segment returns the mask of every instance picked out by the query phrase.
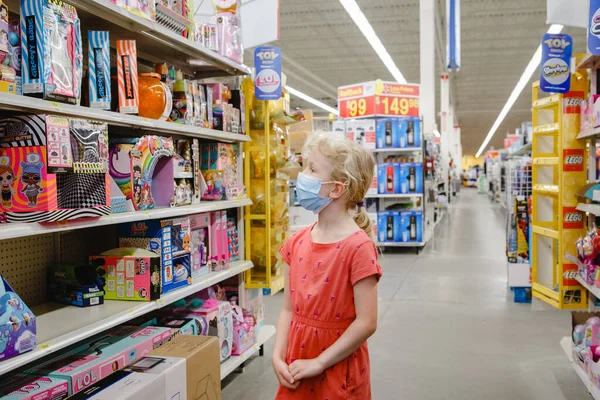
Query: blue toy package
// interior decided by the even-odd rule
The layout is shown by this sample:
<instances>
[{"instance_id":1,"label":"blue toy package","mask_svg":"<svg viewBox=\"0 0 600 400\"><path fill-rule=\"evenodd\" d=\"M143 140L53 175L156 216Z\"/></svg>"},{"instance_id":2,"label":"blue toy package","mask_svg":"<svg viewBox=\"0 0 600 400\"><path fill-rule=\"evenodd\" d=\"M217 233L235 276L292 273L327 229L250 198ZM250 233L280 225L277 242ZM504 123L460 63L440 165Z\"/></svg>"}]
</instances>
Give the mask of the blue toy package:
<instances>
[{"instance_id":1,"label":"blue toy package","mask_svg":"<svg viewBox=\"0 0 600 400\"><path fill-rule=\"evenodd\" d=\"M36 319L33 313L14 291L5 279L0 274L0 361L19 355L34 349L36 346Z\"/></svg>"},{"instance_id":2,"label":"blue toy package","mask_svg":"<svg viewBox=\"0 0 600 400\"><path fill-rule=\"evenodd\" d=\"M397 133L397 125L394 118L386 118L384 119L378 119L376 123L376 149L391 148L399 148L400 146L399 137Z\"/></svg>"},{"instance_id":3,"label":"blue toy package","mask_svg":"<svg viewBox=\"0 0 600 400\"><path fill-rule=\"evenodd\" d=\"M119 247L133 247L147 249L161 256L161 293L163 294L191 284L191 268L190 239L191 235L189 218L167 220L156 220L121 224L119 228Z\"/></svg>"},{"instance_id":4,"label":"blue toy package","mask_svg":"<svg viewBox=\"0 0 600 400\"><path fill-rule=\"evenodd\" d=\"M88 56L89 102L90 108L96 108L110 111L111 103L111 87L110 64L110 44L108 31L88 31Z\"/></svg>"},{"instance_id":5,"label":"blue toy package","mask_svg":"<svg viewBox=\"0 0 600 400\"><path fill-rule=\"evenodd\" d=\"M410 117L412 118L399 118L394 121L396 125L394 131L397 136L398 143L398 147L403 148L421 148L421 122L419 118Z\"/></svg>"},{"instance_id":6,"label":"blue toy package","mask_svg":"<svg viewBox=\"0 0 600 400\"><path fill-rule=\"evenodd\" d=\"M400 213L399 222L399 230L400 234L399 241L404 242L419 242L419 243L423 241L423 220L421 211L404 211Z\"/></svg>"},{"instance_id":7,"label":"blue toy package","mask_svg":"<svg viewBox=\"0 0 600 400\"><path fill-rule=\"evenodd\" d=\"M423 172L422 163L402 163L399 168L399 172L400 182L399 186L400 188L399 193L404 194L423 194Z\"/></svg>"},{"instance_id":8,"label":"blue toy package","mask_svg":"<svg viewBox=\"0 0 600 400\"><path fill-rule=\"evenodd\" d=\"M82 70L82 41L80 29L80 21L74 7L59 0L21 0L21 30L22 68L22 90L24 95L73 104L79 104L81 92Z\"/></svg>"},{"instance_id":9,"label":"blue toy package","mask_svg":"<svg viewBox=\"0 0 600 400\"><path fill-rule=\"evenodd\" d=\"M382 163L378 165L378 194L397 194L401 193L401 163Z\"/></svg>"},{"instance_id":10,"label":"blue toy package","mask_svg":"<svg viewBox=\"0 0 600 400\"><path fill-rule=\"evenodd\" d=\"M400 215L401 215L399 211L379 211L378 214L378 242L400 242L401 235L400 228Z\"/></svg>"}]
</instances>

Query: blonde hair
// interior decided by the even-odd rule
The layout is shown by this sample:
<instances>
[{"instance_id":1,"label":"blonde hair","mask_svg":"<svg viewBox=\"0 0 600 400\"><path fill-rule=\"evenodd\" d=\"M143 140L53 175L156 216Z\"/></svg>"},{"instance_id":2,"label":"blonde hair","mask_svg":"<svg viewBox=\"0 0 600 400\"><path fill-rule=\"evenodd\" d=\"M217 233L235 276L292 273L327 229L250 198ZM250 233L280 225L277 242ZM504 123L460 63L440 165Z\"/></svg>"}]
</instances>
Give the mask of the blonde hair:
<instances>
[{"instance_id":1,"label":"blonde hair","mask_svg":"<svg viewBox=\"0 0 600 400\"><path fill-rule=\"evenodd\" d=\"M304 147L303 153L307 155L314 149L318 149L321 154L326 157L332 165L331 179L335 181L346 183L346 198L348 210L358 208L353 218L357 224L370 238L374 240L371 221L365 207L358 207L359 203L363 202L366 194L372 183L376 163L372 154L364 148L351 141L332 137L330 134L319 132L310 138Z\"/></svg>"}]
</instances>

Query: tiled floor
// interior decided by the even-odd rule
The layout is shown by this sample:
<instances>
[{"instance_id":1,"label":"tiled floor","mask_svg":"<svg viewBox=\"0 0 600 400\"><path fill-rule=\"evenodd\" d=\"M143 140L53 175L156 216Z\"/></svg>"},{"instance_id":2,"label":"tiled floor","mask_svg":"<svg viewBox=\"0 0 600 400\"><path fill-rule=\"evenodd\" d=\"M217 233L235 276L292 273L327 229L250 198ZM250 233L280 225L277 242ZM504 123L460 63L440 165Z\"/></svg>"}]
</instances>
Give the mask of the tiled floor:
<instances>
[{"instance_id":1,"label":"tiled floor","mask_svg":"<svg viewBox=\"0 0 600 400\"><path fill-rule=\"evenodd\" d=\"M491 205L486 196L479 195L473 190L464 190L436 231L435 237L418 257L413 253L384 253L382 260L384 276L379 285L380 306L378 331L370 341L372 369L373 396L374 400L498 399L575 400L591 398L572 369L559 344L560 338L569 334L570 316L568 312L550 311L532 311L530 305L514 304L506 285L504 213L500 206ZM266 347L265 357L252 359L243 374L234 374L224 383L223 400L264 400L273 398L277 388L277 381L270 367L271 341ZM281 294L267 299L268 323L275 323L281 302Z\"/></svg>"}]
</instances>

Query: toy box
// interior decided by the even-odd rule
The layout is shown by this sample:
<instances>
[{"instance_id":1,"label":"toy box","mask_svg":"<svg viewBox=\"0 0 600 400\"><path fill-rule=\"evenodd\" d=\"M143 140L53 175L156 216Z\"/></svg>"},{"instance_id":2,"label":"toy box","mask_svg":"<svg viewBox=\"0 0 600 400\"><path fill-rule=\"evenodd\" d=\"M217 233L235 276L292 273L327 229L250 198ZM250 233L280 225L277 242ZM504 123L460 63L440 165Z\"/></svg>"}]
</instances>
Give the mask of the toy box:
<instances>
[{"instance_id":1,"label":"toy box","mask_svg":"<svg viewBox=\"0 0 600 400\"><path fill-rule=\"evenodd\" d=\"M10 29L9 26L9 14L7 5L0 1L0 52L3 53L2 58L4 60L10 52L9 49L9 33Z\"/></svg>"},{"instance_id":2,"label":"toy box","mask_svg":"<svg viewBox=\"0 0 600 400\"><path fill-rule=\"evenodd\" d=\"M401 163L400 166L400 194L411 194L415 193L419 194L423 193L423 170L422 163Z\"/></svg>"},{"instance_id":3,"label":"toy box","mask_svg":"<svg viewBox=\"0 0 600 400\"><path fill-rule=\"evenodd\" d=\"M139 109L139 97L138 74L137 56L136 41L132 40L116 40L117 54L117 70L118 112L128 114L137 114Z\"/></svg>"},{"instance_id":4,"label":"toy box","mask_svg":"<svg viewBox=\"0 0 600 400\"><path fill-rule=\"evenodd\" d=\"M373 119L362 119L354 121L354 142L362 146L367 149L376 149L376 121Z\"/></svg>"},{"instance_id":5,"label":"toy box","mask_svg":"<svg viewBox=\"0 0 600 400\"><path fill-rule=\"evenodd\" d=\"M216 211L211 213L211 232L213 240L210 242L211 248L211 252L209 260L210 262L212 271L214 272L222 270L226 270L229 266L229 255L227 247L227 219L225 211Z\"/></svg>"},{"instance_id":6,"label":"toy box","mask_svg":"<svg viewBox=\"0 0 600 400\"><path fill-rule=\"evenodd\" d=\"M210 270L208 262L210 257L209 253L211 248L211 244L214 240L212 236L210 217L210 213L191 215L190 218L190 227L191 231L190 238L190 251L192 263L192 276L201 276L207 274Z\"/></svg>"},{"instance_id":7,"label":"toy box","mask_svg":"<svg viewBox=\"0 0 600 400\"><path fill-rule=\"evenodd\" d=\"M59 0L21 0L21 32L27 32L21 36L22 60L24 67L22 71L22 94L50 100L64 102L71 104L79 104L82 76L82 41L80 29L80 21L74 7Z\"/></svg>"},{"instance_id":8,"label":"toy box","mask_svg":"<svg viewBox=\"0 0 600 400\"><path fill-rule=\"evenodd\" d=\"M235 356L240 356L247 350L253 346L256 342L256 328L253 316L251 314L242 311L241 307L237 306L232 307L233 324L232 355Z\"/></svg>"},{"instance_id":9,"label":"toy box","mask_svg":"<svg viewBox=\"0 0 600 400\"><path fill-rule=\"evenodd\" d=\"M111 191L111 196L123 197L127 199L128 209L137 210L153 209L157 207L168 207L173 204L174 172L173 160L174 148L173 139L149 135L138 138L112 140L110 147L110 175L121 192Z\"/></svg>"},{"instance_id":10,"label":"toy box","mask_svg":"<svg viewBox=\"0 0 600 400\"><path fill-rule=\"evenodd\" d=\"M155 327L140 328L136 327L120 327L113 329L108 333L92 338L83 344L65 352L27 371L26 374L62 379L66 379L69 384L69 394L76 394L92 384L132 363L167 341L171 339L171 330L167 328Z\"/></svg>"},{"instance_id":11,"label":"toy box","mask_svg":"<svg viewBox=\"0 0 600 400\"><path fill-rule=\"evenodd\" d=\"M70 400L148 400L152 399L181 400L187 399L186 375L186 360L181 358L147 356L142 358L124 370L118 371L94 384L70 398Z\"/></svg>"},{"instance_id":12,"label":"toy box","mask_svg":"<svg viewBox=\"0 0 600 400\"><path fill-rule=\"evenodd\" d=\"M402 193L401 182L401 172L400 163L379 163L378 166L378 194L397 194ZM406 190L409 188L405 188Z\"/></svg>"},{"instance_id":13,"label":"toy box","mask_svg":"<svg viewBox=\"0 0 600 400\"><path fill-rule=\"evenodd\" d=\"M377 222L378 240L380 242L400 242L401 238L400 211L379 211L378 214L378 224Z\"/></svg>"},{"instance_id":14,"label":"toy box","mask_svg":"<svg viewBox=\"0 0 600 400\"><path fill-rule=\"evenodd\" d=\"M399 225L400 239L399 241L404 242L419 242L419 243L423 241L423 220L421 211L404 211L400 213Z\"/></svg>"},{"instance_id":15,"label":"toy box","mask_svg":"<svg viewBox=\"0 0 600 400\"><path fill-rule=\"evenodd\" d=\"M262 289L254 289L244 288L242 293L242 297L240 305L246 310L251 313L254 318L256 323L257 328L257 335L258 335L260 327L264 326L265 312L265 308Z\"/></svg>"},{"instance_id":16,"label":"toy box","mask_svg":"<svg viewBox=\"0 0 600 400\"><path fill-rule=\"evenodd\" d=\"M175 202L171 205L180 206L200 203L200 172L198 148L197 140L192 141L183 139L176 142L176 147L173 159L175 186L175 192L174 196Z\"/></svg>"},{"instance_id":17,"label":"toy box","mask_svg":"<svg viewBox=\"0 0 600 400\"><path fill-rule=\"evenodd\" d=\"M160 258L156 253L146 250L135 248L118 248L104 252L98 256L90 256L90 261L99 267L101 271L101 277L104 282L105 298L109 300L120 300L151 301L159 299L161 291L160 285L161 269Z\"/></svg>"},{"instance_id":18,"label":"toy box","mask_svg":"<svg viewBox=\"0 0 600 400\"><path fill-rule=\"evenodd\" d=\"M353 120L347 120L344 125L345 131L345 138L350 141L355 141L355 121Z\"/></svg>"},{"instance_id":19,"label":"toy box","mask_svg":"<svg viewBox=\"0 0 600 400\"><path fill-rule=\"evenodd\" d=\"M151 356L162 357L174 357L181 358L186 360L186 376L188 399L207 400L221 400L221 382L219 356L219 340L213 337L193 336L178 336L178 337L151 353Z\"/></svg>"},{"instance_id":20,"label":"toy box","mask_svg":"<svg viewBox=\"0 0 600 400\"><path fill-rule=\"evenodd\" d=\"M421 148L421 122L419 118L412 118L399 118L394 121L396 125L396 132L399 148Z\"/></svg>"},{"instance_id":21,"label":"toy box","mask_svg":"<svg viewBox=\"0 0 600 400\"><path fill-rule=\"evenodd\" d=\"M231 356L232 348L233 330L233 323L232 312L230 303L225 301L208 300L204 302L203 307L188 310L189 313L193 314L197 314L204 317L208 323L209 327L209 336L215 336L219 338L220 346L220 358L222 362Z\"/></svg>"},{"instance_id":22,"label":"toy box","mask_svg":"<svg viewBox=\"0 0 600 400\"><path fill-rule=\"evenodd\" d=\"M2 200L0 204L0 212L5 212L6 222L45 222L106 215L110 213L108 194L107 167L108 153L106 124L46 115L24 115L0 119L0 168Z\"/></svg>"},{"instance_id":23,"label":"toy box","mask_svg":"<svg viewBox=\"0 0 600 400\"><path fill-rule=\"evenodd\" d=\"M190 223L188 217L179 219L158 220L121 224L119 228L120 232L119 245L123 247L134 247L143 248L158 254L161 258L161 293L163 294L191 284L190 231Z\"/></svg>"},{"instance_id":24,"label":"toy box","mask_svg":"<svg viewBox=\"0 0 600 400\"><path fill-rule=\"evenodd\" d=\"M9 358L19 355L34 349L36 346L36 319L33 313L14 291L5 279L0 274L0 361Z\"/></svg>"},{"instance_id":25,"label":"toy box","mask_svg":"<svg viewBox=\"0 0 600 400\"><path fill-rule=\"evenodd\" d=\"M89 91L89 107L110 110L111 106L110 47L109 31L88 31L88 69Z\"/></svg>"},{"instance_id":26,"label":"toy box","mask_svg":"<svg viewBox=\"0 0 600 400\"><path fill-rule=\"evenodd\" d=\"M226 218L227 224L226 228L227 238L227 246L228 256L230 261L236 261L240 260L239 237L237 225L237 219L232 217L227 216L227 211L224 211Z\"/></svg>"},{"instance_id":27,"label":"toy box","mask_svg":"<svg viewBox=\"0 0 600 400\"><path fill-rule=\"evenodd\" d=\"M231 200L239 198L243 193L243 185L241 185L238 175L237 163L239 154L239 147L234 144L213 143L200 146L201 163L202 169L208 188L203 197L204 200Z\"/></svg>"},{"instance_id":28,"label":"toy box","mask_svg":"<svg viewBox=\"0 0 600 400\"><path fill-rule=\"evenodd\" d=\"M3 376L0 386L0 400L41 400L46 399L57 400L61 400L68 397L68 381L61 379L46 377L34 377L20 374L14 375Z\"/></svg>"},{"instance_id":29,"label":"toy box","mask_svg":"<svg viewBox=\"0 0 600 400\"><path fill-rule=\"evenodd\" d=\"M105 293L103 289L104 285L102 281L98 276L95 265L91 264L74 265L58 264L54 264L49 267L48 280L48 297L53 301L64 303L80 307L86 307L104 304Z\"/></svg>"},{"instance_id":30,"label":"toy box","mask_svg":"<svg viewBox=\"0 0 600 400\"><path fill-rule=\"evenodd\" d=\"M386 118L384 119L378 119L376 122L376 146L378 149L389 148L399 148L400 146L399 136L397 133L397 125L395 119L391 118Z\"/></svg>"}]
</instances>

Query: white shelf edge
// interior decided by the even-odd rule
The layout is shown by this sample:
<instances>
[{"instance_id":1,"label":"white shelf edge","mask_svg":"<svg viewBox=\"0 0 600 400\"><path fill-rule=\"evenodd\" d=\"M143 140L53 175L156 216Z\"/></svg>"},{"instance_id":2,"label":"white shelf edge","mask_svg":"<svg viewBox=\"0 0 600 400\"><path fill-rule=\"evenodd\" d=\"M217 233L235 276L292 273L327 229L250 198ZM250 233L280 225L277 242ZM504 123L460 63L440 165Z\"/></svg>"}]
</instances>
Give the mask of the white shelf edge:
<instances>
[{"instance_id":1,"label":"white shelf edge","mask_svg":"<svg viewBox=\"0 0 600 400\"><path fill-rule=\"evenodd\" d=\"M600 298L600 288L593 286L589 285L583 278L579 273L577 273L576 278L577 281L591 293L598 298Z\"/></svg>"},{"instance_id":2,"label":"white shelf edge","mask_svg":"<svg viewBox=\"0 0 600 400\"><path fill-rule=\"evenodd\" d=\"M525 155L530 152L531 152L532 148L532 143L529 143L524 145L517 150L511 153L510 155L513 156L520 156Z\"/></svg>"},{"instance_id":3,"label":"white shelf edge","mask_svg":"<svg viewBox=\"0 0 600 400\"><path fill-rule=\"evenodd\" d=\"M106 123L110 125L125 126L168 134L231 142L246 142L251 140L249 136L245 135L203 128L163 121L159 121L141 117L86 107L53 102L31 97L0 92L0 105L3 109L33 113L45 113L65 115L71 117L89 119Z\"/></svg>"},{"instance_id":4,"label":"white shelf edge","mask_svg":"<svg viewBox=\"0 0 600 400\"><path fill-rule=\"evenodd\" d=\"M51 233L61 232L94 227L147 220L172 218L201 213L228 209L251 205L252 201L248 198L224 201L203 201L196 205L192 205L179 207L163 208L143 211L119 213L101 217L94 219L78 219L47 224L33 223L9 223L0 225L0 240Z\"/></svg>"},{"instance_id":5,"label":"white shelf edge","mask_svg":"<svg viewBox=\"0 0 600 400\"><path fill-rule=\"evenodd\" d=\"M570 337L563 337L560 342L560 344L572 365L576 373L579 377L588 391L595 400L600 400L600 389L591 382L587 373L578 365L573 362L572 357L572 343Z\"/></svg>"},{"instance_id":6,"label":"white shelf edge","mask_svg":"<svg viewBox=\"0 0 600 400\"><path fill-rule=\"evenodd\" d=\"M415 147L411 148L387 148L371 149L372 152L379 153L395 153L416 152L421 152L423 151L421 147Z\"/></svg>"},{"instance_id":7,"label":"white shelf edge","mask_svg":"<svg viewBox=\"0 0 600 400\"><path fill-rule=\"evenodd\" d=\"M221 380L225 379L228 376L243 363L249 359L253 355L258 352L261 346L265 344L268 340L274 336L276 332L275 326L271 325L266 325L261 327L256 343L250 348L239 356L232 356L221 364Z\"/></svg>"},{"instance_id":8,"label":"white shelf edge","mask_svg":"<svg viewBox=\"0 0 600 400\"><path fill-rule=\"evenodd\" d=\"M600 135L600 127L596 127L598 128L589 129L589 130L582 131L578 134L577 139L583 139L593 137L599 135Z\"/></svg>"},{"instance_id":9,"label":"white shelf edge","mask_svg":"<svg viewBox=\"0 0 600 400\"><path fill-rule=\"evenodd\" d=\"M600 215L600 205L596 204L595 204L578 203L576 209L583 212L586 212L597 215Z\"/></svg>"},{"instance_id":10,"label":"white shelf edge","mask_svg":"<svg viewBox=\"0 0 600 400\"><path fill-rule=\"evenodd\" d=\"M425 245L427 243L423 242L377 242L377 246L382 247L421 247Z\"/></svg>"},{"instance_id":11,"label":"white shelf edge","mask_svg":"<svg viewBox=\"0 0 600 400\"><path fill-rule=\"evenodd\" d=\"M194 282L188 287L166 294L160 300L148 302L135 302L112 300L106 300L104 305L93 307L83 308L72 306L61 308L63 312L67 311L72 314L70 321L78 321L77 315L102 315L98 311L103 307L108 307L112 305L124 306L122 310L113 315L85 326L76 328L68 333L42 341L38 340L37 348L27 353L0 362L0 376L50 354L76 343L84 339L163 307L174 302L247 270L253 267L252 261L237 261L231 263L231 267L226 271L213 272L198 278L198 282ZM54 319L51 312L37 317L37 327ZM129 308L124 308L129 305Z\"/></svg>"},{"instance_id":12,"label":"white shelf edge","mask_svg":"<svg viewBox=\"0 0 600 400\"><path fill-rule=\"evenodd\" d=\"M368 194L364 197L367 198L406 198L419 197L423 197L423 193L416 193L414 194Z\"/></svg>"}]
</instances>

